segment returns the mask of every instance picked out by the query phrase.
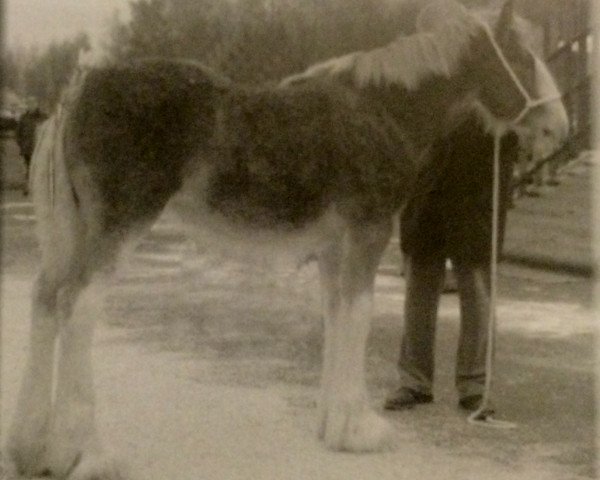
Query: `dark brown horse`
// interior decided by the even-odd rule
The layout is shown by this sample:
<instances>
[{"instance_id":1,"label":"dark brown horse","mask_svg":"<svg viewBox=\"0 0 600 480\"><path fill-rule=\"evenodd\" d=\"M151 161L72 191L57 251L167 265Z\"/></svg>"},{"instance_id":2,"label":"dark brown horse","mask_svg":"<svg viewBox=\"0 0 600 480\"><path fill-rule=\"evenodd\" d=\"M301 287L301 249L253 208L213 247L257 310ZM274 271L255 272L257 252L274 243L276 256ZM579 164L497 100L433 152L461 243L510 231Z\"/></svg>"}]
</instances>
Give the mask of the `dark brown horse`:
<instances>
[{"instance_id":1,"label":"dark brown horse","mask_svg":"<svg viewBox=\"0 0 600 480\"><path fill-rule=\"evenodd\" d=\"M8 455L19 472L29 474L49 473L59 478L113 478L119 474L106 465L94 425L94 399L91 360L91 344L94 319L85 313L85 294L100 268L112 263L126 244L144 233L165 208L175 209L194 236L231 251L242 245L246 256L261 248L270 255L317 256L324 299L325 337L322 391L319 406L319 437L332 450L373 451L388 446L393 429L370 405L365 382L365 346L370 327L374 280L379 260L391 233L391 220L410 195L418 171L427 166L429 146L460 117L476 110L490 128L532 130L534 117L543 119L551 113L545 104L524 115L536 97L536 61L514 32L510 2L493 29L451 0L426 9L420 17L421 31L369 52L358 52L320 64L274 88L246 90L204 67L187 62L155 60L87 69L74 79L58 113L46 125L34 156L33 191L43 260L34 288L30 353L8 442Z\"/></svg>"}]
</instances>

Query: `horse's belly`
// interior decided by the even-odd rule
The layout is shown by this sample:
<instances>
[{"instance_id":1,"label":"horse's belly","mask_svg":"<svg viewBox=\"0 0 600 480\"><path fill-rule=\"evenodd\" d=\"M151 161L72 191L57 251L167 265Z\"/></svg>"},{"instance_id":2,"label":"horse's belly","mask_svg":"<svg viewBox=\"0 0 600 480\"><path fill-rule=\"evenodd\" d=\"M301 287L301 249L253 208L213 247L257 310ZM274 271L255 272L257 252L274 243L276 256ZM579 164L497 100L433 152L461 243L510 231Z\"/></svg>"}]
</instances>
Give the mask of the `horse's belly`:
<instances>
[{"instance_id":1,"label":"horse's belly","mask_svg":"<svg viewBox=\"0 0 600 480\"><path fill-rule=\"evenodd\" d=\"M229 215L214 208L208 200L206 182L190 181L175 195L166 207L165 213L171 220L178 223L177 228L183 229L188 237L196 243L200 250L251 262L287 265L299 265L338 239L343 231L345 222L337 212L334 205L327 207L315 218L299 226L291 225L286 222L275 223L271 221L264 223L250 221L242 215Z\"/></svg>"}]
</instances>

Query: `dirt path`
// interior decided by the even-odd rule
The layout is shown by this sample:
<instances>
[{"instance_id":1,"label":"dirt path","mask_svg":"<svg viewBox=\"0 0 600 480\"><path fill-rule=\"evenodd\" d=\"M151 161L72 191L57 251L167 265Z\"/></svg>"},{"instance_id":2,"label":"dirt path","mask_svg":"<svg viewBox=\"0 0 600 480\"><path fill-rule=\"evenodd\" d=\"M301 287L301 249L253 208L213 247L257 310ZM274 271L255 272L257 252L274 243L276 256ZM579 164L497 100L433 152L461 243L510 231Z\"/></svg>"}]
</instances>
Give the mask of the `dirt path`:
<instances>
[{"instance_id":1,"label":"dirt path","mask_svg":"<svg viewBox=\"0 0 600 480\"><path fill-rule=\"evenodd\" d=\"M544 460L544 455L524 455L518 462L487 458L476 451L471 454L437 446L423 438L416 422L403 422L405 414L394 417L399 436L397 451L375 455L336 454L325 451L316 439L313 431L315 387L277 384L257 387L218 384L215 379L214 361L197 359L184 354L152 350L131 342L129 330L101 325L95 342L96 378L99 405L98 418L102 434L120 458L129 464L136 478L153 479L301 479L312 478L321 480L349 478L364 479L517 479L564 480L578 477L564 467ZM23 361L28 320L30 281L18 275L4 277L2 284L2 317L4 321L3 418L5 422L13 408L18 374ZM571 329L589 328L585 314L567 311L560 315L564 321L566 313L573 321ZM447 420L458 431L476 428L461 423L455 412ZM531 306L511 306L516 315L531 315L539 311ZM396 308L394 297L381 302L380 317L388 308ZM489 431L486 435L510 441L510 433ZM451 299L445 303L443 313L453 308ZM548 327L563 335L562 326L555 325ZM379 289L395 285L382 281Z\"/></svg>"}]
</instances>

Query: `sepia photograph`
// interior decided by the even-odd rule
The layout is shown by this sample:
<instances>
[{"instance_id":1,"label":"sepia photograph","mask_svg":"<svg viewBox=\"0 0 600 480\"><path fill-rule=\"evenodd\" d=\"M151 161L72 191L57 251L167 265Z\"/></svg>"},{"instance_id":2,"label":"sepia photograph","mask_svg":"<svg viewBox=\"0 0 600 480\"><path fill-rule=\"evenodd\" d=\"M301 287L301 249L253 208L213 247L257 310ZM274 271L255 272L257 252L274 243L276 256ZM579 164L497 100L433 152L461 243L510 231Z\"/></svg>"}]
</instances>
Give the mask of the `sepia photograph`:
<instances>
[{"instance_id":1,"label":"sepia photograph","mask_svg":"<svg viewBox=\"0 0 600 480\"><path fill-rule=\"evenodd\" d=\"M0 452L0 480L341 480L592 480L599 476L599 398L600 222L598 36L600 5L593 0L0 0Z\"/></svg>"}]
</instances>

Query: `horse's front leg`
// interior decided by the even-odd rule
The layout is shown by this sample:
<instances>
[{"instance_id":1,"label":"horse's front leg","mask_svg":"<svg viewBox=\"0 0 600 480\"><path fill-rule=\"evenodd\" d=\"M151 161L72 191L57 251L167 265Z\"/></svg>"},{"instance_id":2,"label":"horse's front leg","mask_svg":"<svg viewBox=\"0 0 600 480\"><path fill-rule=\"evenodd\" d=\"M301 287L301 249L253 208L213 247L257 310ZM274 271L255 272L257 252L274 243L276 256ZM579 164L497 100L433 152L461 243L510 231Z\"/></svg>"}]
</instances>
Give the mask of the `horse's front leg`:
<instances>
[{"instance_id":1,"label":"horse's front leg","mask_svg":"<svg viewBox=\"0 0 600 480\"><path fill-rule=\"evenodd\" d=\"M325 337L319 432L327 447L334 450L361 451L379 451L389 445L392 434L391 425L372 410L367 392L365 366L366 343L370 332L375 274L383 251L388 242L391 230L391 222L349 228L338 248L327 252L320 257L320 269L322 284L325 288Z\"/></svg>"},{"instance_id":2,"label":"horse's front leg","mask_svg":"<svg viewBox=\"0 0 600 480\"><path fill-rule=\"evenodd\" d=\"M334 330L341 302L341 288L340 279L342 256L342 246L336 243L320 255L318 260L322 297L322 312L324 323L324 331L323 360L320 398L318 404L318 437L324 440L326 431L328 412L328 400L331 394L332 382L333 352L335 335Z\"/></svg>"}]
</instances>

